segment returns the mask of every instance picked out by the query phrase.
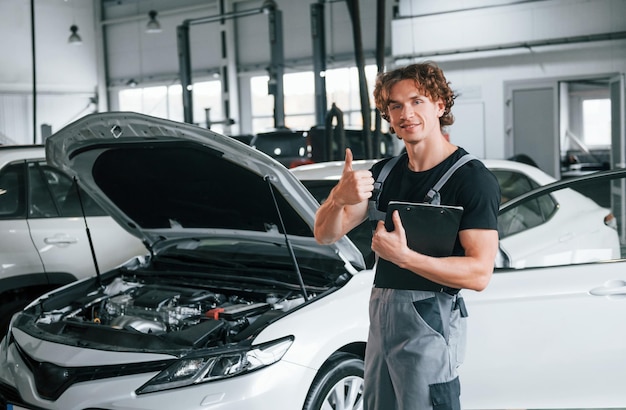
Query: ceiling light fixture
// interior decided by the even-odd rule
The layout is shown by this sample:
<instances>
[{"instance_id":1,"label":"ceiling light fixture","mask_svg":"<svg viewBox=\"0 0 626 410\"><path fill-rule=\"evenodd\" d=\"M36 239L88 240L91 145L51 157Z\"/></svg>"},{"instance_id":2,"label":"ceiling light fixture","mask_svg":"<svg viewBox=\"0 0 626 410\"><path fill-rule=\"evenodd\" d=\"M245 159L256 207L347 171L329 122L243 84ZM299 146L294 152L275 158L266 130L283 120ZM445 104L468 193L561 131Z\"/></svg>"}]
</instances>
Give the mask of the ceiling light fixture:
<instances>
[{"instance_id":1,"label":"ceiling light fixture","mask_svg":"<svg viewBox=\"0 0 626 410\"><path fill-rule=\"evenodd\" d=\"M268 14L273 11L277 9L277 6L274 0L265 0L262 5L261 7L261 11L265 14Z\"/></svg>"},{"instance_id":2,"label":"ceiling light fixture","mask_svg":"<svg viewBox=\"0 0 626 410\"><path fill-rule=\"evenodd\" d=\"M156 18L156 17L158 13L154 10L150 10L149 13L149 21L146 27L146 33L158 33L162 31L161 26L159 22Z\"/></svg>"},{"instance_id":3,"label":"ceiling light fixture","mask_svg":"<svg viewBox=\"0 0 626 410\"><path fill-rule=\"evenodd\" d=\"M78 26L74 24L70 27L71 34L68 39L68 43L74 45L81 45L82 43L82 39L78 33Z\"/></svg>"}]
</instances>

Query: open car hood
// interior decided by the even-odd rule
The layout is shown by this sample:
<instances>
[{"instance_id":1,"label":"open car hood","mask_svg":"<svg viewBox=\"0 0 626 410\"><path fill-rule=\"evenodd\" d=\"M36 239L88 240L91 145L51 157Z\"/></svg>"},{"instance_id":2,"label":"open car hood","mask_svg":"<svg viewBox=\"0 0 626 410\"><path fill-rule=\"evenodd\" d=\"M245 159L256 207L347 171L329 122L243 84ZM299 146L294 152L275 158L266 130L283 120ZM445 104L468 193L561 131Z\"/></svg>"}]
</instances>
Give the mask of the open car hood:
<instances>
[{"instance_id":1,"label":"open car hood","mask_svg":"<svg viewBox=\"0 0 626 410\"><path fill-rule=\"evenodd\" d=\"M233 139L199 127L135 113L109 112L88 115L63 128L46 140L46 160L77 180L79 185L123 227L141 240L154 252L173 240L207 236L237 236L242 234L272 241L285 240L284 231L293 243L319 248L319 252L333 254L357 268L365 267L362 253L345 237L330 247L317 244L313 237L314 216L318 205L314 198L289 170L265 154Z\"/></svg>"}]
</instances>

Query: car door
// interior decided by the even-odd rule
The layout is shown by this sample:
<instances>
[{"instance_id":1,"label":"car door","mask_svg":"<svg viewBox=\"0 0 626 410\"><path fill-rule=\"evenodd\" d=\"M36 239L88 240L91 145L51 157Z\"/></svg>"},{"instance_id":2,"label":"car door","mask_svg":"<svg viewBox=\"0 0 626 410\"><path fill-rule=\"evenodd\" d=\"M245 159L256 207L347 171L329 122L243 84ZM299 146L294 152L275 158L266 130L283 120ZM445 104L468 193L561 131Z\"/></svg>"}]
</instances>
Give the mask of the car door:
<instances>
[{"instance_id":1,"label":"car door","mask_svg":"<svg viewBox=\"0 0 626 410\"><path fill-rule=\"evenodd\" d=\"M32 243L26 218L27 203L26 198L26 163L22 161L17 163L9 164L0 171L0 233L0 278L4 279L20 275L42 273L44 269L36 248Z\"/></svg>"},{"instance_id":2,"label":"car door","mask_svg":"<svg viewBox=\"0 0 626 410\"><path fill-rule=\"evenodd\" d=\"M146 254L146 250L141 241L124 230L111 218L83 191L77 191L76 186L69 177L42 162L29 162L28 167L29 205L28 214L28 222L32 238L48 275L58 272L69 272L79 278L96 274L94 259L91 249L90 240L92 241L98 266L102 273L126 261L136 255ZM83 211L87 217L83 219Z\"/></svg>"},{"instance_id":3,"label":"car door","mask_svg":"<svg viewBox=\"0 0 626 410\"><path fill-rule=\"evenodd\" d=\"M622 220L604 220L600 216L623 203L624 192L620 192L619 200L610 197L616 194L608 180L624 181L626 170L599 174L536 189L504 205L501 209L501 216L524 204L560 197L564 189L570 189L594 202L599 213L587 208L582 215L574 212L581 204L560 202L554 211L573 212L568 219L547 218L544 222L510 236L526 237L527 246L531 249L542 236L559 235L563 228L576 232L589 241L563 241L571 248L567 251L574 254L583 249L587 257L567 261L544 258L543 262L508 268L496 269L489 286L482 292L463 291L469 311L467 358L460 370L463 387L464 409L541 408L564 408L571 409L623 407L626 402L626 390L622 387L626 376L626 328L623 318L626 311L626 263L622 246L615 231L626 222ZM607 246L618 250L607 254L597 238L603 229ZM542 228L539 235L532 232ZM548 230L551 223L558 224Z\"/></svg>"}]
</instances>

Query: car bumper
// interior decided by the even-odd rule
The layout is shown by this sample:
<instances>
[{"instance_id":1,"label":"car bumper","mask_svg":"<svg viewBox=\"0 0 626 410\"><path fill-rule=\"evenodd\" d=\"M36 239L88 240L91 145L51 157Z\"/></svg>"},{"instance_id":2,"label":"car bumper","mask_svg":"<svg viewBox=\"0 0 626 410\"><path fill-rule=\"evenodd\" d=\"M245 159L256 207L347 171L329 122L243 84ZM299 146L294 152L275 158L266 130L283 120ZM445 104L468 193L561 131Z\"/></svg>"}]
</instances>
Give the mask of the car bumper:
<instances>
[{"instance_id":1,"label":"car bumper","mask_svg":"<svg viewBox=\"0 0 626 410\"><path fill-rule=\"evenodd\" d=\"M33 376L19 355L14 345L10 345L5 352L0 352L0 357L6 357L5 365L0 370L0 404L11 403L23 408L59 410L81 410L85 408L119 410L151 410L165 408L183 408L188 410L201 409L238 410L244 408L249 410L282 409L302 408L307 391L315 375L315 370L283 361L249 374L220 381L206 383L190 387L138 395L134 392L157 373L133 375L79 383L72 385L55 401L44 400L38 395Z\"/></svg>"}]
</instances>

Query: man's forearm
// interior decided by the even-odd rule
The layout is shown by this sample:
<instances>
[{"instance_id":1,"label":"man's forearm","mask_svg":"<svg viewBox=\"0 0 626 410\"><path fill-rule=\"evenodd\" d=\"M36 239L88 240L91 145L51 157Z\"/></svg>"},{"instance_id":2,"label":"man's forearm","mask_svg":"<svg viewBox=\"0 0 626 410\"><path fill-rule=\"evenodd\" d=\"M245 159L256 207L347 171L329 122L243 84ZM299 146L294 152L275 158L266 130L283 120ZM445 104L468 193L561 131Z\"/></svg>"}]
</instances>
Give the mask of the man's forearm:
<instances>
[{"instance_id":1,"label":"man's forearm","mask_svg":"<svg viewBox=\"0 0 626 410\"><path fill-rule=\"evenodd\" d=\"M314 235L317 242L321 244L330 244L335 242L345 234L343 231L343 220L345 217L345 206L338 203L330 197L320 206L316 214L314 230Z\"/></svg>"}]
</instances>

